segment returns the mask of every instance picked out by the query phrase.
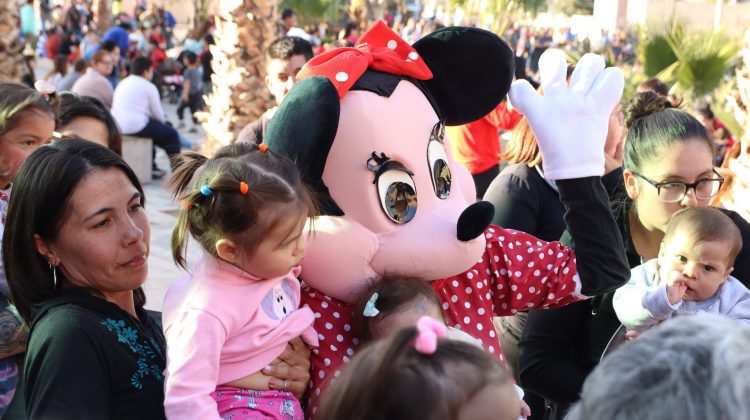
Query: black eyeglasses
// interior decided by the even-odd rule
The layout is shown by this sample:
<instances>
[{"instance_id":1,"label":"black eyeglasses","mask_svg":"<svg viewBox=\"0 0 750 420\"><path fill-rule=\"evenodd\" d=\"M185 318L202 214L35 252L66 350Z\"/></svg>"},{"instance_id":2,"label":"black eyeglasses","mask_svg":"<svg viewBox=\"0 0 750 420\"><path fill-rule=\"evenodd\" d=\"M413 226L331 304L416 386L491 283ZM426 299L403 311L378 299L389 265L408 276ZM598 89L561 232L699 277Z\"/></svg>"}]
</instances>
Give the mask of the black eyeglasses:
<instances>
[{"instance_id":1,"label":"black eyeglasses","mask_svg":"<svg viewBox=\"0 0 750 420\"><path fill-rule=\"evenodd\" d=\"M713 173L719 178L712 178L702 179L692 183L688 183L676 181L657 182L635 172L631 172L636 176L644 180L653 186L657 188L658 196L661 201L669 203L677 202L683 200L689 189L693 189L696 199L703 200L709 199L717 194L725 179L713 169Z\"/></svg>"}]
</instances>

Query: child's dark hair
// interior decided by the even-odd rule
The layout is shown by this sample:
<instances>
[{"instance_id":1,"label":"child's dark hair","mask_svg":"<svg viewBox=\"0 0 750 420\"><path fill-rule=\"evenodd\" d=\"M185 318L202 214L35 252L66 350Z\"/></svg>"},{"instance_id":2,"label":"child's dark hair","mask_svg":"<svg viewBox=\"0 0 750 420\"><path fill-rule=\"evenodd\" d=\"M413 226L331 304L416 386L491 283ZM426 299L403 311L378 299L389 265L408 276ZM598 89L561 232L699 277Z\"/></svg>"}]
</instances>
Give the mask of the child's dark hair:
<instances>
[{"instance_id":1,"label":"child's dark hair","mask_svg":"<svg viewBox=\"0 0 750 420\"><path fill-rule=\"evenodd\" d=\"M669 88L667 84L657 78L650 78L639 84L637 88L639 92L643 92L650 91L666 97L669 95Z\"/></svg>"},{"instance_id":2,"label":"child's dark hair","mask_svg":"<svg viewBox=\"0 0 750 420\"><path fill-rule=\"evenodd\" d=\"M391 316L402 312L413 307L416 299L421 298L427 303L434 305L442 311L440 302L437 295L428 282L419 279L406 277L386 277L372 285L360 295L353 308L353 326L358 337L365 341L370 341L373 337L373 327L377 324L384 322ZM379 294L374 304L379 313L375 316L364 316L364 310L374 293Z\"/></svg>"},{"instance_id":3,"label":"child's dark hair","mask_svg":"<svg viewBox=\"0 0 750 420\"><path fill-rule=\"evenodd\" d=\"M644 162L652 160L674 143L678 142L697 141L705 142L709 150L713 150L713 144L705 128L698 120L688 113L675 108L668 98L653 92L648 91L636 94L625 109L626 125L628 129L624 157L624 168L633 171L640 171Z\"/></svg>"},{"instance_id":4,"label":"child's dark hair","mask_svg":"<svg viewBox=\"0 0 750 420\"><path fill-rule=\"evenodd\" d=\"M1 137L18 126L25 115L30 112L38 112L43 114L47 114L54 118L54 112L52 107L44 95L34 89L21 84L9 83L0 83L0 137Z\"/></svg>"},{"instance_id":5,"label":"child's dark hair","mask_svg":"<svg viewBox=\"0 0 750 420\"><path fill-rule=\"evenodd\" d=\"M411 327L402 330L390 339L376 342L360 351L327 390L317 415L320 420L381 420L419 419L442 420L456 419L462 406L489 385L506 383L511 386L511 376L507 369L491 356L476 346L455 340L439 339L436 351L432 354L423 354L415 350L412 343L417 336L417 327Z\"/></svg>"},{"instance_id":6,"label":"child's dark hair","mask_svg":"<svg viewBox=\"0 0 750 420\"><path fill-rule=\"evenodd\" d=\"M266 53L267 59L288 60L294 55L300 55L304 56L306 60L310 60L313 56L313 52L311 44L307 41L301 38L297 37L284 36L273 41L269 46Z\"/></svg>"},{"instance_id":7,"label":"child's dark hair","mask_svg":"<svg viewBox=\"0 0 750 420\"><path fill-rule=\"evenodd\" d=\"M119 48L119 46L116 42L109 40L105 41L103 41L100 46L100 49L102 49L109 52L113 52L115 48Z\"/></svg>"},{"instance_id":8,"label":"child's dark hair","mask_svg":"<svg viewBox=\"0 0 750 420\"><path fill-rule=\"evenodd\" d=\"M140 56L135 58L132 62L131 67L131 74L139 76L143 76L152 66L152 61L149 57Z\"/></svg>"},{"instance_id":9,"label":"child's dark hair","mask_svg":"<svg viewBox=\"0 0 750 420\"><path fill-rule=\"evenodd\" d=\"M118 126L116 122L105 106L97 99L92 97L79 95L72 92L62 92L58 97L56 124L56 129L62 131L61 128L65 126L78 117L90 117L100 121L106 126L108 134L108 148L122 157L122 137Z\"/></svg>"},{"instance_id":10,"label":"child's dark hair","mask_svg":"<svg viewBox=\"0 0 750 420\"><path fill-rule=\"evenodd\" d=\"M710 103L704 103L699 106L697 110L697 114L707 119L712 120L716 117L715 116L711 108L711 107Z\"/></svg>"},{"instance_id":11,"label":"child's dark hair","mask_svg":"<svg viewBox=\"0 0 750 420\"><path fill-rule=\"evenodd\" d=\"M719 209L708 207L695 207L681 210L672 215L666 230L663 242L667 243L678 233L683 234L695 242L717 241L727 243L730 247L728 256L728 266L732 266L743 245L742 237L739 229L733 220Z\"/></svg>"},{"instance_id":12,"label":"child's dark hair","mask_svg":"<svg viewBox=\"0 0 750 420\"><path fill-rule=\"evenodd\" d=\"M211 160L195 152L185 152L180 155L181 162L175 170L168 183L175 197L181 200L182 209L172 234L172 249L174 261L181 267L186 268L185 254L188 232L210 254L217 258L216 242L223 238L229 238L242 245L242 250L252 256L260 243L277 226L278 222L292 215L305 213L309 218L315 216L315 206L310 192L303 183L294 163L285 157L272 152L262 145L247 143L238 143L222 147ZM241 183L245 183L247 187L243 195Z\"/></svg>"},{"instance_id":13,"label":"child's dark hair","mask_svg":"<svg viewBox=\"0 0 750 420\"><path fill-rule=\"evenodd\" d=\"M187 51L184 55L184 57L190 65L192 65L196 64L198 56L193 52L189 51Z\"/></svg>"}]
</instances>

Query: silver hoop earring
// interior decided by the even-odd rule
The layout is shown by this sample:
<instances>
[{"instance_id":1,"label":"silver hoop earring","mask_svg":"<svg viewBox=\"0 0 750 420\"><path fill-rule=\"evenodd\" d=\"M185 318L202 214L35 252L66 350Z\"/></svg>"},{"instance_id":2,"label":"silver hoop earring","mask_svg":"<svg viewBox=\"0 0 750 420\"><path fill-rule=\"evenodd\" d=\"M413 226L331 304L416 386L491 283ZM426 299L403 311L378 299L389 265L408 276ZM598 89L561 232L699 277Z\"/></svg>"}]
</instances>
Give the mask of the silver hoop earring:
<instances>
[{"instance_id":1,"label":"silver hoop earring","mask_svg":"<svg viewBox=\"0 0 750 420\"><path fill-rule=\"evenodd\" d=\"M57 283L56 270L56 266L53 266L50 262L49 265L53 275L53 286L56 291L57 288Z\"/></svg>"}]
</instances>

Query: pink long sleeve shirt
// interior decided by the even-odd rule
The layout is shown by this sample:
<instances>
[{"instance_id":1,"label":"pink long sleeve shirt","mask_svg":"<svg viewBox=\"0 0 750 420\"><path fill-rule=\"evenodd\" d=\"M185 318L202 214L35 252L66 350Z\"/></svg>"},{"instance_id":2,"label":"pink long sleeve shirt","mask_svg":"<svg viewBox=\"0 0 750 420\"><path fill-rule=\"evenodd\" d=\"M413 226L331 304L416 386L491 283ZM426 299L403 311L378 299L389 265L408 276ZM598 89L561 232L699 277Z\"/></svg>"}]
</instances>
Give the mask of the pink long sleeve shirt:
<instances>
[{"instance_id":1,"label":"pink long sleeve shirt","mask_svg":"<svg viewBox=\"0 0 750 420\"><path fill-rule=\"evenodd\" d=\"M301 335L306 343L313 347L318 347L318 336L313 328L314 314L308 307L299 308L300 298L299 267L295 267L286 275L278 278L261 280L232 265L207 256L196 268L193 274L173 284L166 293L163 310L163 322L167 345L167 368L165 374L165 411L169 419L219 419L217 406L210 394L220 385L236 380L261 370L281 354L290 340Z\"/></svg>"}]
</instances>

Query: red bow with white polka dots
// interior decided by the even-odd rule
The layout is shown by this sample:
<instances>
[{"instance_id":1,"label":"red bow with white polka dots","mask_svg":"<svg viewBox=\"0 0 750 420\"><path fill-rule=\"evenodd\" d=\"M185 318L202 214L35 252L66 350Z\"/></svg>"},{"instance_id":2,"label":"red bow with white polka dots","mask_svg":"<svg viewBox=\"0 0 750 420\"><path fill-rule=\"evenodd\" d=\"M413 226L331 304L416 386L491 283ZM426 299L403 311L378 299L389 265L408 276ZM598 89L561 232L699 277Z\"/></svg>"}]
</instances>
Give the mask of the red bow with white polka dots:
<instances>
[{"instance_id":1,"label":"red bow with white polka dots","mask_svg":"<svg viewBox=\"0 0 750 420\"><path fill-rule=\"evenodd\" d=\"M358 79L368 68L396 75L412 77L421 80L427 80L432 78L432 73L417 52L394 32L382 21L378 21L373 27L364 34L353 48L340 48L328 51L312 58L301 70L298 75L298 80L313 76L320 75L327 77L338 91L339 98L343 98Z\"/></svg>"}]
</instances>

